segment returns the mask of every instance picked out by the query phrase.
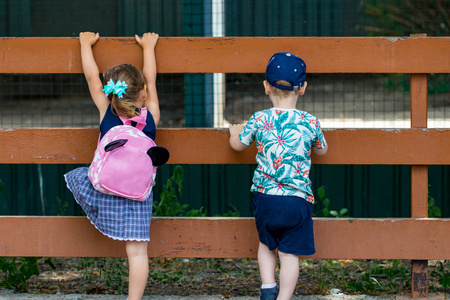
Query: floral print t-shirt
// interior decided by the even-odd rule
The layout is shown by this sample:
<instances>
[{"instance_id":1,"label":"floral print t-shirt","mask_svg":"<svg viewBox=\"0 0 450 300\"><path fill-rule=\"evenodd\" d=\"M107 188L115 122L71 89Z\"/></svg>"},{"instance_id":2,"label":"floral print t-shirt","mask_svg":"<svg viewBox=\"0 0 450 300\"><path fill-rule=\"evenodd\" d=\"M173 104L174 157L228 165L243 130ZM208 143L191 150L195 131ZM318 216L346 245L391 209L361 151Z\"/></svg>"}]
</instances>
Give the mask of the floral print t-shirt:
<instances>
[{"instance_id":1,"label":"floral print t-shirt","mask_svg":"<svg viewBox=\"0 0 450 300\"><path fill-rule=\"evenodd\" d=\"M251 190L266 194L275 195L295 196L303 198L312 204L314 201L309 174L311 166L311 146L320 149L326 147L326 141L321 130L318 119L307 112L294 109L285 109L273 108L254 113L242 131L239 136L242 143L248 146L255 140L257 149L256 160L258 164L254 174Z\"/></svg>"}]
</instances>

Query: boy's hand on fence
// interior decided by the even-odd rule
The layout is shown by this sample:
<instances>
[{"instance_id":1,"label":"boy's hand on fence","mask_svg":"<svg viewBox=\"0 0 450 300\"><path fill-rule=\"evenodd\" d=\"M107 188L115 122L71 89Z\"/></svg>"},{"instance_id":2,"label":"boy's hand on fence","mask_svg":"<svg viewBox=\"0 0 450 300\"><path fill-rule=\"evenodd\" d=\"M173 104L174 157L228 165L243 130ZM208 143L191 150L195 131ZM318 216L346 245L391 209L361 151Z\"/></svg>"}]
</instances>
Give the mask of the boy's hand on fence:
<instances>
[{"instance_id":1,"label":"boy's hand on fence","mask_svg":"<svg viewBox=\"0 0 450 300\"><path fill-rule=\"evenodd\" d=\"M135 35L135 38L138 44L140 44L142 48L154 48L156 45L159 35L156 33L148 32L150 33L145 33L141 38L137 35Z\"/></svg>"},{"instance_id":2,"label":"boy's hand on fence","mask_svg":"<svg viewBox=\"0 0 450 300\"><path fill-rule=\"evenodd\" d=\"M242 151L246 149L248 145L244 145L240 140L239 136L240 132L244 129L245 124L231 124L229 127L230 136L229 143L232 149L236 151Z\"/></svg>"},{"instance_id":3,"label":"boy's hand on fence","mask_svg":"<svg viewBox=\"0 0 450 300\"><path fill-rule=\"evenodd\" d=\"M81 45L87 45L92 46L98 41L99 37L99 33L87 32L81 32L79 35L79 40Z\"/></svg>"},{"instance_id":4,"label":"boy's hand on fence","mask_svg":"<svg viewBox=\"0 0 450 300\"><path fill-rule=\"evenodd\" d=\"M230 124L229 126L230 136L236 136L240 134L240 133L243 129L245 125L246 124Z\"/></svg>"}]
</instances>

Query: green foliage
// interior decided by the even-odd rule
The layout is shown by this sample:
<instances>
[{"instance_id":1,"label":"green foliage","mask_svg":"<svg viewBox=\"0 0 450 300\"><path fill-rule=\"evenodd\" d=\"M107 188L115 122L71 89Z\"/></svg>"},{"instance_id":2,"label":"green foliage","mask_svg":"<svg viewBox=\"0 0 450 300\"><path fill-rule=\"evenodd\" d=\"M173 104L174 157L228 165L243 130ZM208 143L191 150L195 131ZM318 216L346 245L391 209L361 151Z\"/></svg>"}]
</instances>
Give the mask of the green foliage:
<instances>
[{"instance_id":1,"label":"green foliage","mask_svg":"<svg viewBox=\"0 0 450 300\"><path fill-rule=\"evenodd\" d=\"M57 201L59 212L57 215L60 216L65 216L67 212L68 205L69 205L67 201L64 201L64 202L58 197L57 196Z\"/></svg>"},{"instance_id":2,"label":"green foliage","mask_svg":"<svg viewBox=\"0 0 450 300\"><path fill-rule=\"evenodd\" d=\"M428 217L431 218L437 218L441 217L441 209L436 205L435 201L434 197L433 199L428 193Z\"/></svg>"},{"instance_id":3,"label":"green foliage","mask_svg":"<svg viewBox=\"0 0 450 300\"><path fill-rule=\"evenodd\" d=\"M106 286L111 287L118 290L120 294L123 294L125 289L124 282L125 282L124 278L129 277L128 268L119 258L103 258L103 264L99 271L99 276L104 278Z\"/></svg>"},{"instance_id":4,"label":"green foliage","mask_svg":"<svg viewBox=\"0 0 450 300\"><path fill-rule=\"evenodd\" d=\"M2 257L0 260L0 269L5 273L4 277L1 282L1 286L10 289L15 289L22 292L26 290L26 281L33 275L40 275L40 268L37 262L38 258L34 257L22 257L17 259L16 257Z\"/></svg>"},{"instance_id":5,"label":"green foliage","mask_svg":"<svg viewBox=\"0 0 450 300\"><path fill-rule=\"evenodd\" d=\"M177 198L182 195L183 189L182 183L184 179L184 169L180 166L176 166L173 173L172 177L168 179L163 191L160 196L160 201L154 201L153 206L153 216L179 216L183 214L189 205L187 204L181 205Z\"/></svg>"},{"instance_id":6,"label":"green foliage","mask_svg":"<svg viewBox=\"0 0 450 300\"><path fill-rule=\"evenodd\" d=\"M391 73L387 74L376 74L376 78L381 78L384 86L387 91L394 91L396 90L406 92L410 92L410 86L411 88L410 80L410 76L406 74L400 74ZM441 74L430 73L428 76L428 90L430 94L441 94L449 92L450 88L446 74Z\"/></svg>"},{"instance_id":7,"label":"green foliage","mask_svg":"<svg viewBox=\"0 0 450 300\"><path fill-rule=\"evenodd\" d=\"M409 282L410 278L410 273L409 269L402 265L400 265L401 260L393 260L392 262L386 263L378 263L371 269L363 273L363 277L360 281L356 280L351 280L349 283L349 288L362 287L362 291L382 291L395 292L399 291ZM355 289L355 291L361 291L356 289Z\"/></svg>"},{"instance_id":8,"label":"green foliage","mask_svg":"<svg viewBox=\"0 0 450 300\"><path fill-rule=\"evenodd\" d=\"M104 282L105 286L106 286L118 291L119 294L123 294L125 291L125 285L126 279L129 275L128 268L124 259L118 258L79 258L79 266L77 269L82 272L83 275L86 280L98 279L100 281Z\"/></svg>"},{"instance_id":9,"label":"green foliage","mask_svg":"<svg viewBox=\"0 0 450 300\"><path fill-rule=\"evenodd\" d=\"M443 262L441 261L437 261L435 268L431 273L431 277L432 276L437 278L439 283L442 287L444 289L450 288L450 272L447 272L444 265L449 263L448 259Z\"/></svg>"},{"instance_id":10,"label":"green foliage","mask_svg":"<svg viewBox=\"0 0 450 300\"><path fill-rule=\"evenodd\" d=\"M371 35L404 36L413 33L425 33L432 36L448 36L450 33L450 24L448 16L448 7L447 0L420 1L414 0L397 0L383 1L371 0L365 2L365 16L371 18L365 24L365 30Z\"/></svg>"},{"instance_id":11,"label":"green foliage","mask_svg":"<svg viewBox=\"0 0 450 300\"><path fill-rule=\"evenodd\" d=\"M193 209L185 213L185 216L188 217L205 217L207 215L207 211L206 208L202 207L199 209Z\"/></svg>"},{"instance_id":12,"label":"green foliage","mask_svg":"<svg viewBox=\"0 0 450 300\"><path fill-rule=\"evenodd\" d=\"M413 33L424 33L430 36L450 36L450 22L448 16L448 0L423 1L411 0L399 0L383 1L371 0L365 2L364 12L365 14L364 29L367 34L371 36L389 36L393 37L402 36L409 36ZM448 77L437 74L429 74L428 89L429 93L445 93L449 91ZM399 87L406 91L410 90L409 78L401 74L389 74L385 79L385 84L388 89L391 88Z\"/></svg>"},{"instance_id":13,"label":"green foliage","mask_svg":"<svg viewBox=\"0 0 450 300\"><path fill-rule=\"evenodd\" d=\"M232 209L234 210L229 210L226 212L222 214L218 214L214 216L216 217L239 217L241 216L239 211L234 208Z\"/></svg>"},{"instance_id":14,"label":"green foliage","mask_svg":"<svg viewBox=\"0 0 450 300\"><path fill-rule=\"evenodd\" d=\"M346 278L349 274L345 269L341 267L342 263L340 261L332 260L325 260L327 264L327 265L322 267L322 273L326 274L325 275L325 276L329 276L333 281L338 282L342 285L343 285L346 290L348 289L348 285L346 279Z\"/></svg>"},{"instance_id":15,"label":"green foliage","mask_svg":"<svg viewBox=\"0 0 450 300\"><path fill-rule=\"evenodd\" d=\"M153 216L182 216L197 217L206 216L206 211L203 207L197 210L191 210L186 213L186 209L190 206L187 204L181 204L178 199L181 197L183 190L184 170L181 166L177 165L174 170L172 177L168 179L163 191L160 196L160 201L154 201L153 206Z\"/></svg>"},{"instance_id":16,"label":"green foliage","mask_svg":"<svg viewBox=\"0 0 450 300\"><path fill-rule=\"evenodd\" d=\"M314 204L321 204L322 208L319 210L319 214L318 216L328 217L330 215L334 217L340 218L347 217L348 210L347 208L343 208L338 211L334 210L329 210L330 200L327 196L326 198L325 186L321 186L316 191L319 198L318 200L317 198Z\"/></svg>"},{"instance_id":17,"label":"green foliage","mask_svg":"<svg viewBox=\"0 0 450 300\"><path fill-rule=\"evenodd\" d=\"M316 292L321 293L325 293L331 288L339 288L345 293L397 293L404 290L408 285L410 281L410 270L403 264L401 260L385 261L371 261L369 267L365 266L364 269L354 260L322 260L320 264L314 264L313 270L313 274L316 284ZM359 272L349 272L348 270L350 265L356 266Z\"/></svg>"},{"instance_id":18,"label":"green foliage","mask_svg":"<svg viewBox=\"0 0 450 300\"><path fill-rule=\"evenodd\" d=\"M315 285L314 290L315 288L315 293L319 294L323 294L326 293L332 283L332 281L330 277L325 274L327 271L324 267L320 266L318 268L315 262L317 262L320 260L313 260L313 264L312 273Z\"/></svg>"},{"instance_id":19,"label":"green foliage","mask_svg":"<svg viewBox=\"0 0 450 300\"><path fill-rule=\"evenodd\" d=\"M2 278L1 276L0 286L9 289L14 289L19 292L23 292L27 291L26 281L34 275L38 276L40 273L40 268L38 263L39 257L0 257L0 269L3 273ZM54 268L51 258L46 258L44 262Z\"/></svg>"},{"instance_id":20,"label":"green foliage","mask_svg":"<svg viewBox=\"0 0 450 300\"><path fill-rule=\"evenodd\" d=\"M88 257L82 257L84 258L79 258L79 265L77 266L77 270L81 272L84 277L85 280L89 280L93 278L96 274L92 271L94 267L96 264L97 259L96 258Z\"/></svg>"},{"instance_id":21,"label":"green foliage","mask_svg":"<svg viewBox=\"0 0 450 300\"><path fill-rule=\"evenodd\" d=\"M19 292L27 292L27 287L26 282L34 275L38 276L40 273L40 267L38 261L42 258L36 257L0 257L0 271L2 272L0 275L0 287L10 289L14 289ZM53 258L46 258L43 262L49 265L54 269L55 267L52 262ZM3 193L3 187L4 183L0 179L0 194Z\"/></svg>"},{"instance_id":22,"label":"green foliage","mask_svg":"<svg viewBox=\"0 0 450 300\"><path fill-rule=\"evenodd\" d=\"M205 207L201 207L200 209L194 209L186 211L189 207L189 204L180 204L179 199L182 195L183 189L184 171L183 166L177 165L174 170L172 177L168 179L163 191L160 195L160 201L154 201L153 206L153 216L176 216L199 217L207 217L207 211ZM240 214L235 207L230 207L233 208L222 215L226 217L239 217Z\"/></svg>"},{"instance_id":23,"label":"green foliage","mask_svg":"<svg viewBox=\"0 0 450 300\"><path fill-rule=\"evenodd\" d=\"M157 281L164 283L174 282L178 282L182 277L181 276L181 271L170 271L168 272L150 272L149 277L154 280Z\"/></svg>"}]
</instances>

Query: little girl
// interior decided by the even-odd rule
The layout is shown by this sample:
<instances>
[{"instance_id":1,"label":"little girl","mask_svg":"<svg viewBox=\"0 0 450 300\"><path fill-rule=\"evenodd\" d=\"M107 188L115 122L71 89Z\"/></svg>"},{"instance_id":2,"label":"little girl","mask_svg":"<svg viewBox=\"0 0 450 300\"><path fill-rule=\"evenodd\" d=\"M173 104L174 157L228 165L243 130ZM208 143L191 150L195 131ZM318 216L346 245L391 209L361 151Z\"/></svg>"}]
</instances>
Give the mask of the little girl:
<instances>
[{"instance_id":1,"label":"little girl","mask_svg":"<svg viewBox=\"0 0 450 300\"><path fill-rule=\"evenodd\" d=\"M154 140L160 116L159 104L156 87L156 63L154 51L159 35L155 33L145 33L142 38L135 36L136 41L143 49L144 66L142 72L133 66L128 64L117 65L107 70L103 73L104 84L100 81L99 70L93 55L92 47L99 39L99 33L84 32L79 35L83 71L88 85L91 96L100 113L100 138L113 127L122 124L119 116L130 118L140 115L141 108L147 108L148 112L146 120L146 125L143 131L147 136ZM149 269L148 265L147 244L150 239L150 224L152 212L153 193L143 202L131 200L98 192L92 185L88 177L88 168L82 167L65 174L67 185L93 225L105 235L116 240L126 241L126 251L129 262L129 300L141 299L146 285ZM118 86L117 88L113 88L110 80Z\"/></svg>"}]
</instances>

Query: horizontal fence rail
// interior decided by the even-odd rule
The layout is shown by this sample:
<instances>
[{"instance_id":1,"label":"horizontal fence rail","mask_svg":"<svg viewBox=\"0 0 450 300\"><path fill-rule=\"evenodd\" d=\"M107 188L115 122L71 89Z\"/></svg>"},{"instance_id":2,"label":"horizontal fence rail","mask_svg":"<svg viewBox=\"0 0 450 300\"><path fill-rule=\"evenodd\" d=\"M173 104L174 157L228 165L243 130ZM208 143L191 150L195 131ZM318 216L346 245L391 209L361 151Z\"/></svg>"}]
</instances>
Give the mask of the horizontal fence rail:
<instances>
[{"instance_id":1,"label":"horizontal fence rail","mask_svg":"<svg viewBox=\"0 0 450 300\"><path fill-rule=\"evenodd\" d=\"M313 156L313 164L352 164L425 165L450 164L450 130L430 129L338 129L323 131L329 146L329 151L326 156L317 157ZM74 128L38 128L26 129L0 129L0 139L2 143L0 155L0 164L87 164L91 162L95 151L99 133L98 129ZM255 164L256 147L248 147L245 151L240 153L233 150L228 146L229 132L225 129L159 129L156 140L157 144L166 147L170 152L169 164Z\"/></svg>"},{"instance_id":2,"label":"horizontal fence rail","mask_svg":"<svg viewBox=\"0 0 450 300\"><path fill-rule=\"evenodd\" d=\"M450 39L437 37L374 38L298 37L228 37L224 38L196 37L160 37L156 49L157 65L159 73L264 73L267 62L274 52L289 51L302 57L306 61L308 73L448 73L450 68ZM0 52L2 56L0 63L0 73L82 73L79 42L77 38L1 38L0 43ZM92 48L101 72L114 65L122 63L130 63L142 68L142 50L133 38L114 38L106 37L99 40Z\"/></svg>"},{"instance_id":3,"label":"horizontal fence rail","mask_svg":"<svg viewBox=\"0 0 450 300\"><path fill-rule=\"evenodd\" d=\"M445 259L450 257L450 241L448 234L450 219L339 219L315 218L314 225L317 254L307 257L334 259L417 259L421 260L436 259ZM0 242L0 256L101 257L126 257L124 242L113 240L103 235L84 217L0 217L0 226L3 232ZM159 257L238 258L243 257L255 259L258 247L258 237L253 218L153 218L151 228L151 241L148 249L150 257ZM21 234L17 234L18 228L22 228Z\"/></svg>"}]
</instances>

